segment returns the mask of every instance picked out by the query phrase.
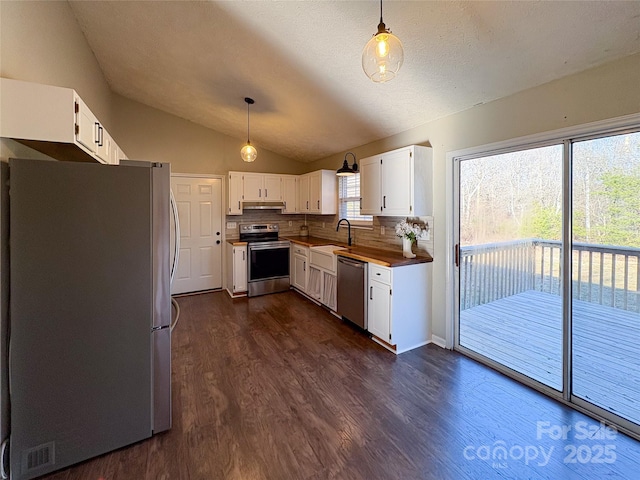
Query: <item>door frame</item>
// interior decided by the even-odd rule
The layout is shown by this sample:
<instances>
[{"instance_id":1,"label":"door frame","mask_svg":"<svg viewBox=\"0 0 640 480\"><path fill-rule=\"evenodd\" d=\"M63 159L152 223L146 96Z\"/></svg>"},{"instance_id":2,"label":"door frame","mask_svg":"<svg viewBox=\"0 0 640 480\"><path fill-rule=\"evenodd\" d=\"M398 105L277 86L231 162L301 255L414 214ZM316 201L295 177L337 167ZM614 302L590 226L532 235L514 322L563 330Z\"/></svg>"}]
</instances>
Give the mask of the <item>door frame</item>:
<instances>
[{"instance_id":1,"label":"door frame","mask_svg":"<svg viewBox=\"0 0 640 480\"><path fill-rule=\"evenodd\" d=\"M199 174L187 173L171 172L171 177L193 178L208 179L219 179L221 182L221 193L220 212L222 221L221 230L221 239L222 245L220 262L221 260L221 291L226 287L226 259L226 254L227 255L225 246L226 244L226 211L227 195L226 191L227 187L227 181L228 175L208 174Z\"/></svg>"},{"instance_id":2,"label":"door frame","mask_svg":"<svg viewBox=\"0 0 640 480\"><path fill-rule=\"evenodd\" d=\"M520 137L508 140L447 152L445 165L446 179L445 193L446 197L446 245L445 348L456 350L497 370L587 415L607 423L614 423L617 429L636 439L640 439L636 425L601 408L573 396L570 389L571 375L570 355L571 341L568 329L571 321L571 301L563 301L563 315L570 315L568 324L563 318L563 353L569 360L563 363L563 391L559 392L528 377L459 345L458 337L459 269L455 264L456 247L459 243L459 162L464 160L552 144L564 144L565 152L565 160L563 164L563 207L567 213L571 211L571 143L577 139L601 134L605 132L610 134L623 133L640 125L640 113L613 118ZM562 263L564 272L570 272L571 260L571 219L565 222L563 217L563 252ZM563 296L571 292L571 286L569 282L563 282Z\"/></svg>"}]
</instances>

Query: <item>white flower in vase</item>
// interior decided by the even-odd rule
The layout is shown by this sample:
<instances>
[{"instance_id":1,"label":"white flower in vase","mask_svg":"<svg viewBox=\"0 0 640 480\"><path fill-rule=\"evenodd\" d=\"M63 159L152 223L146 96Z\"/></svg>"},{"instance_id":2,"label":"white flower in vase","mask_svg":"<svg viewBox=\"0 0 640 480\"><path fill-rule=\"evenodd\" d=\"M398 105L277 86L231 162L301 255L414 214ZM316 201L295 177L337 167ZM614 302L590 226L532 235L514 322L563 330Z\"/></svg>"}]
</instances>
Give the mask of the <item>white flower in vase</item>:
<instances>
[{"instance_id":1,"label":"white flower in vase","mask_svg":"<svg viewBox=\"0 0 640 480\"><path fill-rule=\"evenodd\" d=\"M395 225L396 236L403 238L403 256L407 258L414 258L416 255L412 253L411 246L422 233L425 230L419 225L414 223L410 223L405 219Z\"/></svg>"}]
</instances>

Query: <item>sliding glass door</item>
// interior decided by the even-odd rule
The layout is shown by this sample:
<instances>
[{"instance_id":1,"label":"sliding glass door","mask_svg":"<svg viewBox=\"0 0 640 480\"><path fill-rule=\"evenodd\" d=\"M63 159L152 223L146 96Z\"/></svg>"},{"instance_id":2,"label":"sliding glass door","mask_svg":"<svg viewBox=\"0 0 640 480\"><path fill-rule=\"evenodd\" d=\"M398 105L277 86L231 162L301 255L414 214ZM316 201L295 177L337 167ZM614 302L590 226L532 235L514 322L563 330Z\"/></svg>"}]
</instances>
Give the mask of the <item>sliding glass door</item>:
<instances>
[{"instance_id":1,"label":"sliding glass door","mask_svg":"<svg viewBox=\"0 0 640 480\"><path fill-rule=\"evenodd\" d=\"M582 139L560 138L556 143L516 148L511 151L456 158L458 238L456 257L458 279L455 347L465 353L558 398L564 399L640 434L640 257L640 131L620 133L605 133Z\"/></svg>"},{"instance_id":2,"label":"sliding glass door","mask_svg":"<svg viewBox=\"0 0 640 480\"><path fill-rule=\"evenodd\" d=\"M561 299L562 171L563 145L560 144L460 161L460 292L459 345L558 391L562 391L562 306Z\"/></svg>"},{"instance_id":3,"label":"sliding glass door","mask_svg":"<svg viewBox=\"0 0 640 480\"><path fill-rule=\"evenodd\" d=\"M572 320L571 324L572 364L572 396L619 416L640 425L640 271L640 132L585 140L573 143L572 222Z\"/></svg>"}]
</instances>

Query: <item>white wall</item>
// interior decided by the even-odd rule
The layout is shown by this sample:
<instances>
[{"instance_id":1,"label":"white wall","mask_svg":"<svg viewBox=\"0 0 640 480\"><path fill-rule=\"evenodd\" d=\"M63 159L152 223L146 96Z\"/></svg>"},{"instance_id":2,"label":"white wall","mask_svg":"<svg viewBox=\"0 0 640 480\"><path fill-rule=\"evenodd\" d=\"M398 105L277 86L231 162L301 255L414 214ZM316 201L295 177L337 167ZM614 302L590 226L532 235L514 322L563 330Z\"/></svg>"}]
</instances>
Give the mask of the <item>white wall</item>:
<instances>
[{"instance_id":1,"label":"white wall","mask_svg":"<svg viewBox=\"0 0 640 480\"><path fill-rule=\"evenodd\" d=\"M432 146L434 155L434 182L433 186L434 204L434 274L432 298L442 300L434 303L433 310L432 334L445 339L445 301L446 250L445 235L446 208L451 194L446 183L446 153L449 152L529 135L640 112L640 53L629 57L467 110L378 141L352 149L358 159L375 154L412 144ZM328 168L339 168L345 155L341 153L310 164L309 169Z\"/></svg>"},{"instance_id":2,"label":"white wall","mask_svg":"<svg viewBox=\"0 0 640 480\"><path fill-rule=\"evenodd\" d=\"M229 170L295 174L304 173L305 164L281 156L258 146L258 159L252 163L243 163L239 152L246 141L228 136L156 109L114 94L113 98L114 116L114 128L112 134L118 144L130 158L167 162L171 163L173 172L207 174L227 174Z\"/></svg>"},{"instance_id":3,"label":"white wall","mask_svg":"<svg viewBox=\"0 0 640 480\"><path fill-rule=\"evenodd\" d=\"M68 3L64 1L0 1L0 76L7 78L16 79L71 88L75 89L109 131L111 128L111 92L98 63L85 39Z\"/></svg>"}]
</instances>

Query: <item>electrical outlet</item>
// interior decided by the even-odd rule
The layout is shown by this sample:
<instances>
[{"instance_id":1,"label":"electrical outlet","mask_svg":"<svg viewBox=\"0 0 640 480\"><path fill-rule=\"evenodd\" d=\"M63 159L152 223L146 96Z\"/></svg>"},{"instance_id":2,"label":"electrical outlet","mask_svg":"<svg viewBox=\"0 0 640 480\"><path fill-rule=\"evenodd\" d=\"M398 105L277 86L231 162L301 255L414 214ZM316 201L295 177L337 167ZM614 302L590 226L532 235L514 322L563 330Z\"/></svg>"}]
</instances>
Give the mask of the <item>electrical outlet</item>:
<instances>
[{"instance_id":1,"label":"electrical outlet","mask_svg":"<svg viewBox=\"0 0 640 480\"><path fill-rule=\"evenodd\" d=\"M325 226L325 222L322 222L322 227L324 230Z\"/></svg>"},{"instance_id":2,"label":"electrical outlet","mask_svg":"<svg viewBox=\"0 0 640 480\"><path fill-rule=\"evenodd\" d=\"M288 226L291 227L292 225L292 221L288 221Z\"/></svg>"},{"instance_id":3,"label":"electrical outlet","mask_svg":"<svg viewBox=\"0 0 640 480\"><path fill-rule=\"evenodd\" d=\"M380 233L381 235L385 235L385 227L383 224L380 228Z\"/></svg>"},{"instance_id":4,"label":"electrical outlet","mask_svg":"<svg viewBox=\"0 0 640 480\"><path fill-rule=\"evenodd\" d=\"M236 229L237 227L237 223L235 222L227 222L226 227L226 229L230 230L232 229Z\"/></svg>"}]
</instances>

